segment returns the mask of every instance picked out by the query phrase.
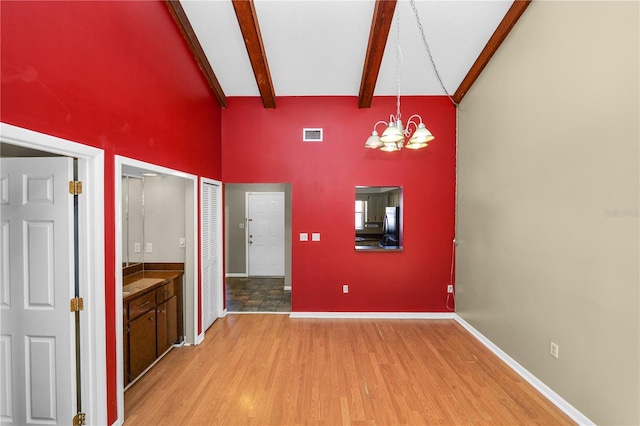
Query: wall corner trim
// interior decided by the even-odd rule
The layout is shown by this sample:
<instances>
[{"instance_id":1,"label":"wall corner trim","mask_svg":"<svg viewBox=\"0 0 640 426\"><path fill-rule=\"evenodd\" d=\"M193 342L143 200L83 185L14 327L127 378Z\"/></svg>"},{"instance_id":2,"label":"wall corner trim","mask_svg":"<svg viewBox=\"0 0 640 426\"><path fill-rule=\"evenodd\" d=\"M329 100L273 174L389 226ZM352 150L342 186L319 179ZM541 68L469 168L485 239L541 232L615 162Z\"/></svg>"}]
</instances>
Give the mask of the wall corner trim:
<instances>
[{"instance_id":1,"label":"wall corner trim","mask_svg":"<svg viewBox=\"0 0 640 426\"><path fill-rule=\"evenodd\" d=\"M596 425L594 423L550 388L521 365L462 318L458 314L454 314L454 319L486 347L511 368L515 372L530 384L545 397L579 425Z\"/></svg>"},{"instance_id":2,"label":"wall corner trim","mask_svg":"<svg viewBox=\"0 0 640 426\"><path fill-rule=\"evenodd\" d=\"M204 332L199 335L197 335L195 340L194 345L198 345L204 341L205 336Z\"/></svg>"}]
</instances>

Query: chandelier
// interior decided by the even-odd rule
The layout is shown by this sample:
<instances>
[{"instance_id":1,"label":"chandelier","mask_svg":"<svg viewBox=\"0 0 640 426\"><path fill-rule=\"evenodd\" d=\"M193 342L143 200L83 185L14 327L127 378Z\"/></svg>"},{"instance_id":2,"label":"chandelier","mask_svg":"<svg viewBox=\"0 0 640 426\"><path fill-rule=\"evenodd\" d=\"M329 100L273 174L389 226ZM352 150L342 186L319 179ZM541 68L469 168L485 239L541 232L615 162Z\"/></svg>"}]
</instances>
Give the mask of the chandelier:
<instances>
[{"instance_id":1,"label":"chandelier","mask_svg":"<svg viewBox=\"0 0 640 426\"><path fill-rule=\"evenodd\" d=\"M380 148L380 150L388 152L399 151L404 147L411 149L418 149L426 147L430 141L435 139L431 132L425 126L420 115L414 114L410 116L405 127L404 127L400 110L400 76L401 60L400 37L400 18L398 12L396 17L396 115L390 115L389 121L379 121L374 124L372 134L367 140L364 146L366 148L375 149ZM431 57L421 24L413 1L410 2L422 33L424 42L431 59ZM380 137L376 130L377 126L384 123L386 127ZM409 139L405 145L405 137Z\"/></svg>"}]
</instances>

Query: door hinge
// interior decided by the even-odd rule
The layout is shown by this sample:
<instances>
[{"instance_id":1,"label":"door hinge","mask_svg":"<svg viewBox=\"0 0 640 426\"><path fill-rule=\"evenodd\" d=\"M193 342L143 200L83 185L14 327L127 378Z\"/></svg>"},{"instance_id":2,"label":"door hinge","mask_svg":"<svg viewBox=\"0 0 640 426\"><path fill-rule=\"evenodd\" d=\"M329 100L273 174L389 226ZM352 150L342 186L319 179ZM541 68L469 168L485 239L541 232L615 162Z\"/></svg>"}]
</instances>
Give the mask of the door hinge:
<instances>
[{"instance_id":1,"label":"door hinge","mask_svg":"<svg viewBox=\"0 0 640 426\"><path fill-rule=\"evenodd\" d=\"M70 311L73 312L78 312L83 310L83 300L81 297L77 297L70 300Z\"/></svg>"},{"instance_id":2,"label":"door hinge","mask_svg":"<svg viewBox=\"0 0 640 426\"><path fill-rule=\"evenodd\" d=\"M86 420L86 416L85 413L78 413L74 416L73 420L73 424L74 426L79 425L85 425Z\"/></svg>"},{"instance_id":3,"label":"door hinge","mask_svg":"<svg viewBox=\"0 0 640 426\"><path fill-rule=\"evenodd\" d=\"M70 181L69 184L69 193L72 195L78 195L82 193L82 182L80 181Z\"/></svg>"}]
</instances>

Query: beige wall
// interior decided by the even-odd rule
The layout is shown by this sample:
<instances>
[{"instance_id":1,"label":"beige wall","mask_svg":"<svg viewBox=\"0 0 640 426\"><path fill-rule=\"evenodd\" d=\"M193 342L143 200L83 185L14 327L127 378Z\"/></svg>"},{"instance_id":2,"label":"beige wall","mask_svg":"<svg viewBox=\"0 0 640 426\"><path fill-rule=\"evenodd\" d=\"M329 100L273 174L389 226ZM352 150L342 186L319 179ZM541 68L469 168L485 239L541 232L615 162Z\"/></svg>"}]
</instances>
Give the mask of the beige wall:
<instances>
[{"instance_id":1,"label":"beige wall","mask_svg":"<svg viewBox=\"0 0 640 426\"><path fill-rule=\"evenodd\" d=\"M459 107L458 198L457 313L591 420L599 424L640 424L639 218L639 7L639 2L559 2L533 1ZM559 359L549 356L549 341L559 344Z\"/></svg>"},{"instance_id":2,"label":"beige wall","mask_svg":"<svg viewBox=\"0 0 640 426\"><path fill-rule=\"evenodd\" d=\"M143 253L144 262L185 262L186 254L186 249L179 246L179 238L186 238L185 221L185 179L178 177L165 175L156 177L144 177L144 236L143 251L145 243L152 243L152 253Z\"/></svg>"}]
</instances>

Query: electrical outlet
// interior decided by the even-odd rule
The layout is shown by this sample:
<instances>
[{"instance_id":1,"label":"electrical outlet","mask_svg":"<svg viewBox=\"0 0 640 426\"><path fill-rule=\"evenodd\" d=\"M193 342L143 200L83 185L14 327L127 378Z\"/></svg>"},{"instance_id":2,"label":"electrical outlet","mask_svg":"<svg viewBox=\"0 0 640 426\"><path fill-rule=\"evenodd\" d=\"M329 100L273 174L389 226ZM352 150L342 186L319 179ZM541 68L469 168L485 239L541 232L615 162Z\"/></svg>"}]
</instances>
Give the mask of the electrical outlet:
<instances>
[{"instance_id":1,"label":"electrical outlet","mask_svg":"<svg viewBox=\"0 0 640 426\"><path fill-rule=\"evenodd\" d=\"M152 253L152 243L146 243L145 248L145 252L148 253Z\"/></svg>"},{"instance_id":2,"label":"electrical outlet","mask_svg":"<svg viewBox=\"0 0 640 426\"><path fill-rule=\"evenodd\" d=\"M349 292L349 286L346 284L345 283L342 287L343 289L343 293L345 293L345 294Z\"/></svg>"},{"instance_id":3,"label":"electrical outlet","mask_svg":"<svg viewBox=\"0 0 640 426\"><path fill-rule=\"evenodd\" d=\"M552 341L550 343L550 353L553 357L558 358L559 356L559 348L557 344Z\"/></svg>"},{"instance_id":4,"label":"electrical outlet","mask_svg":"<svg viewBox=\"0 0 640 426\"><path fill-rule=\"evenodd\" d=\"M141 253L141 243L134 243L134 252L137 253Z\"/></svg>"},{"instance_id":5,"label":"electrical outlet","mask_svg":"<svg viewBox=\"0 0 640 426\"><path fill-rule=\"evenodd\" d=\"M451 284L447 286L447 293L453 293L454 291L453 284L452 286Z\"/></svg>"}]
</instances>

